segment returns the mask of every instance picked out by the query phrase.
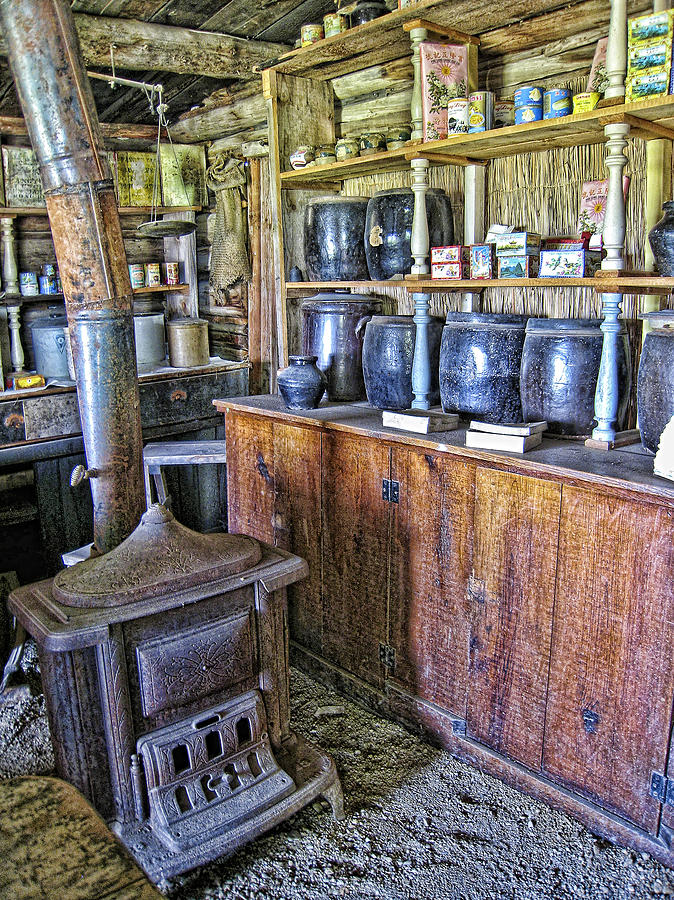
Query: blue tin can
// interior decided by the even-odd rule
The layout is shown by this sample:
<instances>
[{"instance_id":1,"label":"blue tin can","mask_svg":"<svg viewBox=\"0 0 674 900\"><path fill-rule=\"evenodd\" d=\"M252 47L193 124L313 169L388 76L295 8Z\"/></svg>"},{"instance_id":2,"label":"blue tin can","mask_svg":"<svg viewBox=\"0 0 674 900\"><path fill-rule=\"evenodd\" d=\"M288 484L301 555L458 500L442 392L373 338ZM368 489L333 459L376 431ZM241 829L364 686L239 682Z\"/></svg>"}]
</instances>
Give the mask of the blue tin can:
<instances>
[{"instance_id":1,"label":"blue tin can","mask_svg":"<svg viewBox=\"0 0 674 900\"><path fill-rule=\"evenodd\" d=\"M572 113L572 92L567 89L552 89L544 93L543 102L543 119L551 119L568 115Z\"/></svg>"},{"instance_id":2,"label":"blue tin can","mask_svg":"<svg viewBox=\"0 0 674 900\"><path fill-rule=\"evenodd\" d=\"M45 263L42 267L42 274L45 276L54 276L55 278L56 272L56 265L53 263Z\"/></svg>"},{"instance_id":3,"label":"blue tin can","mask_svg":"<svg viewBox=\"0 0 674 900\"><path fill-rule=\"evenodd\" d=\"M526 85L517 89L514 94L514 98L515 108L522 106L529 106L542 105L543 99L543 91L540 87L533 85Z\"/></svg>"},{"instance_id":4,"label":"blue tin can","mask_svg":"<svg viewBox=\"0 0 674 900\"><path fill-rule=\"evenodd\" d=\"M39 278L39 289L41 294L57 294L56 279L55 275L41 275Z\"/></svg>"},{"instance_id":5,"label":"blue tin can","mask_svg":"<svg viewBox=\"0 0 674 900\"><path fill-rule=\"evenodd\" d=\"M523 124L541 120L543 117L543 109L542 105L530 105L526 106L515 107L515 124Z\"/></svg>"}]
</instances>

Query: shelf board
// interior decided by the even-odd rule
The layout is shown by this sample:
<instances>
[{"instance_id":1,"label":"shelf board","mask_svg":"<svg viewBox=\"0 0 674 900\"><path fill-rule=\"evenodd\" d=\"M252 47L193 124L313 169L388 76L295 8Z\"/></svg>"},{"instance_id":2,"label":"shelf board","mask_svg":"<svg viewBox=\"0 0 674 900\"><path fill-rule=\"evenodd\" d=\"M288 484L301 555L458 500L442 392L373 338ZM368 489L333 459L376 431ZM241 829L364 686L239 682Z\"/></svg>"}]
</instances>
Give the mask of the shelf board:
<instances>
[{"instance_id":1,"label":"shelf board","mask_svg":"<svg viewBox=\"0 0 674 900\"><path fill-rule=\"evenodd\" d=\"M424 142L411 142L400 148L320 166L281 172L281 186L285 189L305 188L314 185L316 189L329 188L331 183L337 184L344 179L393 170L407 169L412 158L428 158L431 165L484 163L497 158L503 158L523 153L540 152L556 148L604 143L604 124L617 121L629 122L633 136L650 140L662 136L651 129L653 125L661 126L659 130L671 129L674 138L674 94L662 97L569 115L561 118L510 126L479 133L453 135L443 140Z\"/></svg>"},{"instance_id":2,"label":"shelf board","mask_svg":"<svg viewBox=\"0 0 674 900\"><path fill-rule=\"evenodd\" d=\"M578 287L589 288L602 293L668 294L674 291L674 278L662 278L655 276L620 276L614 277L604 275L600 277L570 278L522 278L466 280L434 279L426 278L405 280L405 286L408 292L416 293L425 292L471 292L476 293L488 288L538 288L561 287L571 288Z\"/></svg>"},{"instance_id":3,"label":"shelf board","mask_svg":"<svg viewBox=\"0 0 674 900\"><path fill-rule=\"evenodd\" d=\"M27 216L33 215L38 216L47 216L47 209L45 205L44 207L0 207L0 218L4 217ZM119 214L123 216L140 215L150 215L152 212L152 207L118 207ZM181 206L177 207L159 207L156 211L158 215L189 211L199 212L203 208L200 206Z\"/></svg>"},{"instance_id":4,"label":"shelf board","mask_svg":"<svg viewBox=\"0 0 674 900\"><path fill-rule=\"evenodd\" d=\"M148 286L140 288L133 288L133 294L137 295L167 292L178 292L185 293L190 290L190 284L166 285L160 285Z\"/></svg>"},{"instance_id":5,"label":"shelf board","mask_svg":"<svg viewBox=\"0 0 674 900\"><path fill-rule=\"evenodd\" d=\"M396 10L342 33L321 40L311 45L293 50L281 55L269 69L282 74L298 75L309 74L316 80L328 80L373 65L383 63L410 55L410 37L403 29L404 23L424 18L424 13L435 12L435 17L441 18L439 7L446 5L446 0L421 0L412 7ZM451 24L439 22L435 24Z\"/></svg>"},{"instance_id":6,"label":"shelf board","mask_svg":"<svg viewBox=\"0 0 674 900\"><path fill-rule=\"evenodd\" d=\"M308 291L318 291L351 289L359 291L394 287L403 288L407 286L405 281L401 279L396 280L378 281L369 280L357 281L313 282L286 282L286 291L288 294L297 293L304 293Z\"/></svg>"}]
</instances>

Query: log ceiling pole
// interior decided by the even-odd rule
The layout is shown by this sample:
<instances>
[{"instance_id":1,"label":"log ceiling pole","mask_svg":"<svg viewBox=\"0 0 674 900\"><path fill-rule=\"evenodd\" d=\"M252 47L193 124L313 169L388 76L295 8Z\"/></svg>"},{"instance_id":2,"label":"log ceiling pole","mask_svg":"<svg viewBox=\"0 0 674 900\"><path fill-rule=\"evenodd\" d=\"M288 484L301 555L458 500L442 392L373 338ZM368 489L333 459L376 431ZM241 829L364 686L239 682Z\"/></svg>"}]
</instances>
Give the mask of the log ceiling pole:
<instances>
[{"instance_id":1,"label":"log ceiling pole","mask_svg":"<svg viewBox=\"0 0 674 900\"><path fill-rule=\"evenodd\" d=\"M256 76L253 68L265 66L289 49L289 45L249 40L218 33L149 23L137 20L79 14L74 17L84 65L111 69L111 45L114 45L114 65L121 70L160 71L227 79L250 79ZM0 40L0 54L7 55L6 41Z\"/></svg>"},{"instance_id":2,"label":"log ceiling pole","mask_svg":"<svg viewBox=\"0 0 674 900\"><path fill-rule=\"evenodd\" d=\"M94 509L94 541L101 552L110 551L135 528L145 507L142 467L142 443L132 315L133 298L114 190L89 81L81 62L77 37L71 13L63 0L0 0L0 22L7 44L9 61L30 137L39 164L54 245L62 279L77 382L78 399Z\"/></svg>"}]
</instances>

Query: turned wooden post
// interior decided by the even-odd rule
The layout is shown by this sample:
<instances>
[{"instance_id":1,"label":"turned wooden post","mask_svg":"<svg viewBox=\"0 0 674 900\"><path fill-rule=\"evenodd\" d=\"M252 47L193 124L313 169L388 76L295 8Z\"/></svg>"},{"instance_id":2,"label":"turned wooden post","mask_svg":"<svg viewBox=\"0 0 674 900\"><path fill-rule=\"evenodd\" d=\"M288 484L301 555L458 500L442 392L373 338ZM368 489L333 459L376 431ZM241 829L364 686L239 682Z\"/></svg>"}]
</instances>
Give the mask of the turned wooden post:
<instances>
[{"instance_id":1,"label":"turned wooden post","mask_svg":"<svg viewBox=\"0 0 674 900\"><path fill-rule=\"evenodd\" d=\"M20 373L24 371L24 366L25 358L20 336L20 305L10 305L7 307L9 323L11 354L11 359L14 373Z\"/></svg>"},{"instance_id":2,"label":"turned wooden post","mask_svg":"<svg viewBox=\"0 0 674 900\"><path fill-rule=\"evenodd\" d=\"M2 233L2 286L7 296L19 295L18 269L14 230L14 218L11 216L2 216L0 219L0 225Z\"/></svg>"},{"instance_id":3,"label":"turned wooden post","mask_svg":"<svg viewBox=\"0 0 674 900\"><path fill-rule=\"evenodd\" d=\"M427 29L423 27L420 27L409 30L412 52L412 63L414 75L414 80L411 104L411 122L412 126L411 137L412 140L423 140L422 91L420 65L420 43L426 39L428 34Z\"/></svg>"},{"instance_id":4,"label":"turned wooden post","mask_svg":"<svg viewBox=\"0 0 674 900\"><path fill-rule=\"evenodd\" d=\"M413 408L428 409L430 405L431 378L428 327L431 321L429 313L430 297L429 293L414 293L416 334L412 374ZM414 213L411 237L411 251L413 259L412 275L428 275L429 239L426 204L426 194L429 186L428 175L428 159L416 158L411 161L412 173L412 189L414 193Z\"/></svg>"},{"instance_id":5,"label":"turned wooden post","mask_svg":"<svg viewBox=\"0 0 674 900\"><path fill-rule=\"evenodd\" d=\"M615 439L618 405L618 352L620 336L621 293L602 293L602 321L601 329L604 335L601 361L595 396L595 417L598 422L591 435L594 440L611 442ZM623 174L627 161L625 150L630 129L628 124L616 123L606 125L604 130L607 141L606 163L609 183L603 237L606 256L602 263L602 269L616 271L624 269L625 207L623 185ZM627 35L626 0L611 0L611 15L607 53L607 74L609 82L606 92L606 98L620 98L624 96L624 81L626 70L626 47Z\"/></svg>"}]
</instances>

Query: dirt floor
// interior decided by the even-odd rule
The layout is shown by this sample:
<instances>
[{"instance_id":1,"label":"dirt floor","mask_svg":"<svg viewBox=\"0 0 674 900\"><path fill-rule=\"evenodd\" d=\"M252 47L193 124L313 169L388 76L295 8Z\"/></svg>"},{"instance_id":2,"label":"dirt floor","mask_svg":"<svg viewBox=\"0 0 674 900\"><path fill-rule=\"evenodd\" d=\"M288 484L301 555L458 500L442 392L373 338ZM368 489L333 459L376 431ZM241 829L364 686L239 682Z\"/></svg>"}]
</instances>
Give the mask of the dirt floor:
<instances>
[{"instance_id":1,"label":"dirt floor","mask_svg":"<svg viewBox=\"0 0 674 900\"><path fill-rule=\"evenodd\" d=\"M674 873L642 854L612 846L570 818L532 800L426 744L397 725L377 718L293 669L291 683L294 727L334 755L344 788L347 816L344 822L334 822L326 803L318 802L228 860L217 862L175 880L166 891L171 900L369 900L482 900L488 898L523 900L614 898L620 900L674 896ZM0 705L0 776L51 771L52 761L42 695L25 691L23 696ZM34 691L39 690L33 652L25 665Z\"/></svg>"}]
</instances>

